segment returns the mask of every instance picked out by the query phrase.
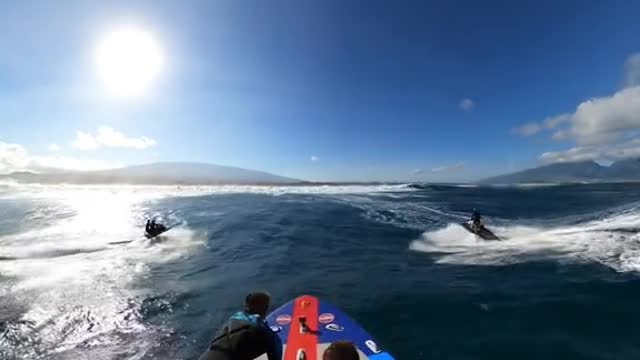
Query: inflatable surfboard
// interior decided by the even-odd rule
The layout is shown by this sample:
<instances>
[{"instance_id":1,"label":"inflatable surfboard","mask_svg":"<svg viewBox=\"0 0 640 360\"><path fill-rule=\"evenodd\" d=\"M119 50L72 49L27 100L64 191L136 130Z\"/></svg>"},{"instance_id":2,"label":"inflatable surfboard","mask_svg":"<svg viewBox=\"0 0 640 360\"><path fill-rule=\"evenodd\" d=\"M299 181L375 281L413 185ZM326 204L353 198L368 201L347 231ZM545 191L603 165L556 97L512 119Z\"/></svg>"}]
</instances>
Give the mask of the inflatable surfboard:
<instances>
[{"instance_id":1,"label":"inflatable surfboard","mask_svg":"<svg viewBox=\"0 0 640 360\"><path fill-rule=\"evenodd\" d=\"M313 296L303 295L285 304L271 313L266 319L273 330L277 332L283 344L283 360L321 360L324 350L332 343L338 341L350 341L357 347L361 360L395 360L392 356L380 348L376 342L365 330L336 307L320 300Z\"/></svg>"}]
</instances>

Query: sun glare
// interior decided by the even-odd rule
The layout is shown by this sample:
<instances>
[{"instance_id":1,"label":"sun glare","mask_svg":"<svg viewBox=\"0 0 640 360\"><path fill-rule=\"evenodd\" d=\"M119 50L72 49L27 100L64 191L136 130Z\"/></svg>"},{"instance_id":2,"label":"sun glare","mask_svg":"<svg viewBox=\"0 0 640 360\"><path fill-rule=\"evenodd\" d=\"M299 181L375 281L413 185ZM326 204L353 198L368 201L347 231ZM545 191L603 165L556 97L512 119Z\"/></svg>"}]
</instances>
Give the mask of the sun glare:
<instances>
[{"instance_id":1,"label":"sun glare","mask_svg":"<svg viewBox=\"0 0 640 360\"><path fill-rule=\"evenodd\" d=\"M96 53L97 70L105 85L111 94L124 97L139 96L144 94L149 88L162 69L163 59L160 47L149 33L141 29L130 27L123 27L115 30L105 35L99 43Z\"/></svg>"}]
</instances>

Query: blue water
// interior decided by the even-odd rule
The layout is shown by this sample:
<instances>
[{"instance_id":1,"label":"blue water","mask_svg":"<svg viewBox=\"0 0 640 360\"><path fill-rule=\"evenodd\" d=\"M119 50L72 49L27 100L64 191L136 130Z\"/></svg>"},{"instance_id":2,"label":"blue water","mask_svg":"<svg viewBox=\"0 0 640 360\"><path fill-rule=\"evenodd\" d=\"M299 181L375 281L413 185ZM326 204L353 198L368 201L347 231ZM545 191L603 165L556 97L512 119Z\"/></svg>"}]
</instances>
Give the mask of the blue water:
<instances>
[{"instance_id":1,"label":"blue water","mask_svg":"<svg viewBox=\"0 0 640 360\"><path fill-rule=\"evenodd\" d=\"M209 339L224 319L240 307L246 292L262 288L272 292L274 306L303 293L315 294L341 307L375 336L379 344L401 359L640 359L640 184L620 184L503 188L403 185L288 187L204 187L200 188L144 187L0 187L0 359L195 359L206 347ZM482 242L458 225L473 207L483 210L488 224L505 242ZM156 216L177 227L155 242L140 236L145 218Z\"/></svg>"}]
</instances>

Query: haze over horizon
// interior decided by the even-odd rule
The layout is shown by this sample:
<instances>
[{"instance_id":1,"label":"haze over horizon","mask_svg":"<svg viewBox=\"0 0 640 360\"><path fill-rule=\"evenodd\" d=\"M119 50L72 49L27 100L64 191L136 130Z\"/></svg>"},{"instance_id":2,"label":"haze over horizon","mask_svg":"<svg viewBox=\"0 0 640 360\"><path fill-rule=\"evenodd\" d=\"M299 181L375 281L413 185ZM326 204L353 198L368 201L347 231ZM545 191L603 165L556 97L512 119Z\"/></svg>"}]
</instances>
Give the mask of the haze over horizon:
<instances>
[{"instance_id":1,"label":"haze over horizon","mask_svg":"<svg viewBox=\"0 0 640 360\"><path fill-rule=\"evenodd\" d=\"M632 2L613 4L591 1L513 3L500 1L354 2L219 2L197 1L188 6L170 1L64 2L25 1L3 4L0 16L0 173L47 168L87 170L169 161L203 162L257 170L309 181L468 181L549 163L591 160L605 163L640 156L640 45L638 41L640 4Z\"/></svg>"}]
</instances>

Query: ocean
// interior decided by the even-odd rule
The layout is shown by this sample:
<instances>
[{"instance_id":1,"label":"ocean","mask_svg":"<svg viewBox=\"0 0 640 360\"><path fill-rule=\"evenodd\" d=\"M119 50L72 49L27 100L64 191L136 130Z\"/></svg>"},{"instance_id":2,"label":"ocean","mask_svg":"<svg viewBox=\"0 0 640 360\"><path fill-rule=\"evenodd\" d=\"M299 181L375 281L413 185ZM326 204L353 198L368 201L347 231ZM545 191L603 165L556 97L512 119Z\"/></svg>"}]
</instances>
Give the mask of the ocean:
<instances>
[{"instance_id":1,"label":"ocean","mask_svg":"<svg viewBox=\"0 0 640 360\"><path fill-rule=\"evenodd\" d=\"M640 184L557 185L553 186L485 187L412 184L278 187L252 186L168 187L115 186L23 186L7 184L0 186L0 359L196 359L206 348L214 332L229 315L240 308L247 291L268 289L276 306L300 294L313 294L339 306L365 327L397 359L640 359ZM459 226L475 207L483 213L486 225L507 241L485 243ZM155 241L142 237L145 220L153 216L177 227Z\"/></svg>"}]
</instances>

